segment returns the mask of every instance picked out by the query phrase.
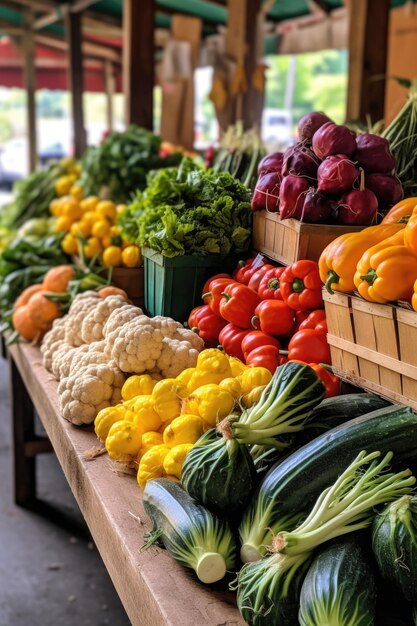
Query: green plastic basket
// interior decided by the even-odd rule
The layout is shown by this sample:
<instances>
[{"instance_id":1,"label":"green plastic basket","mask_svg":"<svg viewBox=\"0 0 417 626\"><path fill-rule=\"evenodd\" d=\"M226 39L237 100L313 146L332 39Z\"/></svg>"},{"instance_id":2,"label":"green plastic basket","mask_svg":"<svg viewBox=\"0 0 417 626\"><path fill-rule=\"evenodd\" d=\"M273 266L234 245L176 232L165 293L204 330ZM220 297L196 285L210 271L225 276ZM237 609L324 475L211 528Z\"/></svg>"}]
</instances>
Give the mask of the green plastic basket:
<instances>
[{"instance_id":1,"label":"green plastic basket","mask_svg":"<svg viewBox=\"0 0 417 626\"><path fill-rule=\"evenodd\" d=\"M187 255L169 258L149 248L143 248L142 252L144 259L144 294L145 308L150 316L161 315L173 318L181 322L186 321L192 308L203 303L201 297L203 285L209 277L219 272L232 272L240 257L233 255L225 257L218 255L199 256Z\"/></svg>"}]
</instances>

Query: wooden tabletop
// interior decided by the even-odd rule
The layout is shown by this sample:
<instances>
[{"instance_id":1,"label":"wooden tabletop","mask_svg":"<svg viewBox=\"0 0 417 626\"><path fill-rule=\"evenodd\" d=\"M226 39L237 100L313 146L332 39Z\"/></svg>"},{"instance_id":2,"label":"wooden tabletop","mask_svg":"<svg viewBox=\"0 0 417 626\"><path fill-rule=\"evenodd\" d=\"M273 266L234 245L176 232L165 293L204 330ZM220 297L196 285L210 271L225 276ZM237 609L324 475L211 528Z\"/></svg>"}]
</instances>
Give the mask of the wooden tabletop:
<instances>
[{"instance_id":1,"label":"wooden tabletop","mask_svg":"<svg viewBox=\"0 0 417 626\"><path fill-rule=\"evenodd\" d=\"M99 444L93 431L73 426L60 416L57 392L57 381L43 368L39 349L27 344L16 344L9 347L9 352L16 364L52 444L59 461L129 618L134 626L242 626L244 623L236 607L233 595L226 592L216 591L200 583L190 570L184 569L173 560L165 550L154 547L140 553L144 532L150 529L150 523L142 505L142 492L133 476L114 473L114 466L106 454L87 462L84 457L84 452Z\"/></svg>"}]
</instances>

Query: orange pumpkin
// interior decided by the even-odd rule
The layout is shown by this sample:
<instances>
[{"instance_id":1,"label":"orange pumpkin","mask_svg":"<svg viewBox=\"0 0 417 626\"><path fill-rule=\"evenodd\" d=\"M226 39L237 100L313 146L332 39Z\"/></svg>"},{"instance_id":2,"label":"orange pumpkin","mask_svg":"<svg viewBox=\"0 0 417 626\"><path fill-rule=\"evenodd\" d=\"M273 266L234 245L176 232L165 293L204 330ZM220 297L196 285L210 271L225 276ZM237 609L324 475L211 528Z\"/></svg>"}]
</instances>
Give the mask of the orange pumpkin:
<instances>
[{"instance_id":1,"label":"orange pumpkin","mask_svg":"<svg viewBox=\"0 0 417 626\"><path fill-rule=\"evenodd\" d=\"M43 284L36 284L30 286L23 290L14 303L13 308L16 309L27 304L32 296L36 293L43 290Z\"/></svg>"},{"instance_id":2,"label":"orange pumpkin","mask_svg":"<svg viewBox=\"0 0 417 626\"><path fill-rule=\"evenodd\" d=\"M61 315L59 304L50 300L42 293L35 293L28 302L27 307L27 312L34 325L44 330L46 330L50 328L53 321Z\"/></svg>"},{"instance_id":3,"label":"orange pumpkin","mask_svg":"<svg viewBox=\"0 0 417 626\"><path fill-rule=\"evenodd\" d=\"M14 327L21 337L31 342L40 341L40 340L45 332L37 326L30 317L28 311L28 305L22 305L12 313L12 322Z\"/></svg>"},{"instance_id":4,"label":"orange pumpkin","mask_svg":"<svg viewBox=\"0 0 417 626\"><path fill-rule=\"evenodd\" d=\"M98 291L99 296L104 299L105 298L109 296L117 295L121 296L127 300L129 299L127 293L123 290L117 287L111 286L107 286L102 288Z\"/></svg>"},{"instance_id":5,"label":"orange pumpkin","mask_svg":"<svg viewBox=\"0 0 417 626\"><path fill-rule=\"evenodd\" d=\"M66 292L68 287L69 282L74 278L75 274L73 267L66 265L61 265L50 269L46 274L43 281L43 285L44 291L53 292L59 293Z\"/></svg>"}]
</instances>

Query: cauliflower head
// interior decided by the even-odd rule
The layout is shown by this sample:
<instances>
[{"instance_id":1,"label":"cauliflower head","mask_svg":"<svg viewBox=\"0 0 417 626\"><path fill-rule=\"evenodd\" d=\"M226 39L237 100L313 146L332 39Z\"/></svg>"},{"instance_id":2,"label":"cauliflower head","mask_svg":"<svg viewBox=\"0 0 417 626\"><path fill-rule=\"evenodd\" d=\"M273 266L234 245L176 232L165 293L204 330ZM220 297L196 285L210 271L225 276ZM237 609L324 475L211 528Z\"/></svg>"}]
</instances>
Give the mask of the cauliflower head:
<instances>
[{"instance_id":1,"label":"cauliflower head","mask_svg":"<svg viewBox=\"0 0 417 626\"><path fill-rule=\"evenodd\" d=\"M81 337L84 343L90 343L102 340L104 337L104 327L112 312L125 306L126 306L126 301L121 295L113 295L99 301L94 308L90 310L82 321L81 332Z\"/></svg>"},{"instance_id":2,"label":"cauliflower head","mask_svg":"<svg viewBox=\"0 0 417 626\"><path fill-rule=\"evenodd\" d=\"M43 366L49 371L51 371L53 354L55 353L65 340L65 333L66 321L65 316L54 320L51 330L47 332L43 339L42 344L40 349L43 356Z\"/></svg>"},{"instance_id":3,"label":"cauliflower head","mask_svg":"<svg viewBox=\"0 0 417 626\"><path fill-rule=\"evenodd\" d=\"M153 370L156 366L157 361L161 355L164 335L154 322L154 318L150 318L144 315L142 315L133 319L119 328L117 333L112 333L110 337L106 337L107 345L107 354L110 352L112 358L120 369L124 372L129 373L141 374L148 370Z\"/></svg>"},{"instance_id":4,"label":"cauliflower head","mask_svg":"<svg viewBox=\"0 0 417 626\"><path fill-rule=\"evenodd\" d=\"M161 353L157 361L157 366L161 372L164 378L176 378L184 369L195 367L198 357L199 351L192 347L191 343L187 341L181 341L174 339L164 338Z\"/></svg>"},{"instance_id":5,"label":"cauliflower head","mask_svg":"<svg viewBox=\"0 0 417 626\"><path fill-rule=\"evenodd\" d=\"M75 425L89 424L93 422L98 412L106 407L118 404L121 399L121 389L125 381L125 377L114 362L99 364L90 364L76 370L67 377L61 380L58 389L60 400L60 406L63 417Z\"/></svg>"},{"instance_id":6,"label":"cauliflower head","mask_svg":"<svg viewBox=\"0 0 417 626\"><path fill-rule=\"evenodd\" d=\"M68 344L76 347L81 346L84 342L81 332L83 322L88 313L94 309L102 299L100 297L96 292L88 291L78 295L74 299L69 310L67 318L66 327L65 340Z\"/></svg>"}]
</instances>

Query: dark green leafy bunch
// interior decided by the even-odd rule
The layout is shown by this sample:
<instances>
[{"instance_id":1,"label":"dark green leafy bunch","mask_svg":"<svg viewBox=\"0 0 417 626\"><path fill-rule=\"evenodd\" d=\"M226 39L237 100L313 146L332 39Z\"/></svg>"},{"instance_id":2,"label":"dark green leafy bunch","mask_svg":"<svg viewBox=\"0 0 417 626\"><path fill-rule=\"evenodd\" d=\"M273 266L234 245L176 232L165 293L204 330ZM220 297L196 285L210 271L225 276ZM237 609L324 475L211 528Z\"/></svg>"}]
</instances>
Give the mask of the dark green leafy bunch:
<instances>
[{"instance_id":1,"label":"dark green leafy bunch","mask_svg":"<svg viewBox=\"0 0 417 626\"><path fill-rule=\"evenodd\" d=\"M228 173L223 172L205 171L187 157L182 162L178 170L164 169L152 174L148 180L148 186L143 193L138 193L134 201L120 221L123 235L130 240L155 250L169 257L190 254L198 255L240 253L249 249L251 234L251 226L250 193L240 181L236 180Z\"/></svg>"},{"instance_id":2,"label":"dark green leafy bunch","mask_svg":"<svg viewBox=\"0 0 417 626\"><path fill-rule=\"evenodd\" d=\"M146 185L146 176L150 170L176 165L180 162L181 156L178 152L162 159L159 155L161 139L149 131L134 125L130 125L125 132L112 132L100 146L89 148L82 159L82 172L80 183L86 195L97 195L106 189L110 197L117 202L129 202L133 193L138 189L143 189Z\"/></svg>"},{"instance_id":3,"label":"dark green leafy bunch","mask_svg":"<svg viewBox=\"0 0 417 626\"><path fill-rule=\"evenodd\" d=\"M56 196L55 189L55 183L59 177L67 173L65 166L61 162L50 165L47 169L34 172L22 180L15 183L13 190L14 193L12 201L2 208L0 214L0 226L18 228L30 219L40 217L49 217L49 205Z\"/></svg>"}]
</instances>

